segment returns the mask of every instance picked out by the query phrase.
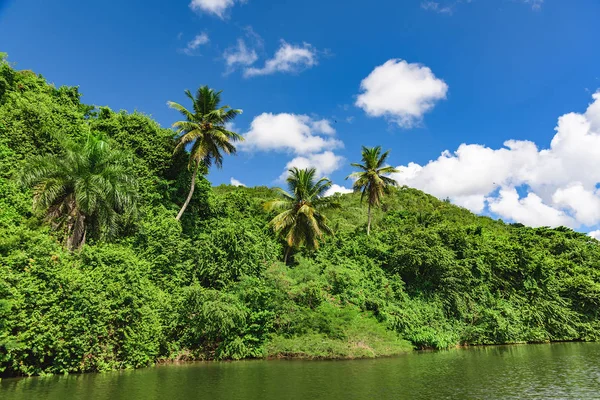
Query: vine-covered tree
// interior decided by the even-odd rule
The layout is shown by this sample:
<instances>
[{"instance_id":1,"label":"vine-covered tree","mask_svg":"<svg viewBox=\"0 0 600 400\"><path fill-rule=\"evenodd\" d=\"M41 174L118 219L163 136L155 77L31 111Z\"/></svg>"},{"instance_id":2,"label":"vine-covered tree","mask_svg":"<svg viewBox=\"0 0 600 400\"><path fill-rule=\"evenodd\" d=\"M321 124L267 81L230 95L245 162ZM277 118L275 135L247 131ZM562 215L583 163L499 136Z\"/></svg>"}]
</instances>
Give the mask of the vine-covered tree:
<instances>
[{"instance_id":1,"label":"vine-covered tree","mask_svg":"<svg viewBox=\"0 0 600 400\"><path fill-rule=\"evenodd\" d=\"M192 111L188 110L183 106L174 102L167 102L170 107L177 110L184 116L185 120L178 121L172 124L180 136L175 151L180 151L191 145L188 169L192 169L192 175L190 188L187 198L176 217L179 221L190 202L193 195L199 166L201 162L208 168L214 163L218 168L222 168L223 154L236 154L236 149L232 142L243 141L243 137L237 133L228 130L226 124L242 113L242 110L234 109L226 105L220 106L222 91L215 91L207 86L202 86L197 90L196 97L188 90L184 91L186 95L192 102Z\"/></svg>"},{"instance_id":2,"label":"vine-covered tree","mask_svg":"<svg viewBox=\"0 0 600 400\"><path fill-rule=\"evenodd\" d=\"M305 169L291 168L287 180L289 192L277 188L280 198L265 203L265 209L269 211L282 211L269 222L276 233L284 239L288 246L284 260L286 264L290 251L294 248L298 248L303 245L310 249L316 249L319 245L319 240L323 238L324 234L333 234L332 230L328 225L328 219L320 212L327 208L336 208L340 205L324 194L331 186L331 181L326 178L316 179L316 172L315 168Z\"/></svg>"},{"instance_id":3,"label":"vine-covered tree","mask_svg":"<svg viewBox=\"0 0 600 400\"><path fill-rule=\"evenodd\" d=\"M94 233L104 237L114 236L118 231L123 215L135 213L137 186L128 169L131 160L126 153L112 148L106 141L90 135L83 142L74 142L65 138L60 139L65 152L55 155L35 156L27 164L20 176L21 185L33 188L34 197L33 202L34 210L44 211L47 218L55 229L63 231L67 249L72 250L81 248L85 243L89 233Z\"/></svg>"},{"instance_id":4,"label":"vine-covered tree","mask_svg":"<svg viewBox=\"0 0 600 400\"><path fill-rule=\"evenodd\" d=\"M360 169L360 171L351 174L346 179L351 178L355 179L353 186L354 192L361 192L361 202L365 196L368 198L368 213L367 234L370 235L371 224L372 220L372 207L376 207L380 205L382 197L387 193L390 186L397 186L397 182L387 175L399 172L398 170L390 166L386 166L385 163L389 155L389 150L381 154L381 146L370 148L362 146L362 163L351 163L352 166Z\"/></svg>"}]
</instances>

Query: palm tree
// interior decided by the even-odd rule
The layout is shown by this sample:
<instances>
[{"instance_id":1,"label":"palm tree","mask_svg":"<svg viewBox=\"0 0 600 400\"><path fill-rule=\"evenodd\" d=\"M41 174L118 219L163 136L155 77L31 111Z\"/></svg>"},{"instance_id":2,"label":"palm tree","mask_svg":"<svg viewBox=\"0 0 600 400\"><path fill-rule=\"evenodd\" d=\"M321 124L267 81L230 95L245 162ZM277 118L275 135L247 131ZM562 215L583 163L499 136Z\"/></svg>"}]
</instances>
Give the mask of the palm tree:
<instances>
[{"instance_id":1,"label":"palm tree","mask_svg":"<svg viewBox=\"0 0 600 400\"><path fill-rule=\"evenodd\" d=\"M331 185L331 181L325 177L316 181L316 172L315 168L305 169L291 168L287 179L289 193L277 187L280 198L266 203L264 207L269 211L282 211L269 222L276 233L285 239L288 246L284 260L286 264L291 248L298 248L303 244L310 249L316 249L319 245L319 240L326 234L333 234L332 230L328 225L328 219L320 212L327 208L336 208L340 205L323 195Z\"/></svg>"},{"instance_id":2,"label":"palm tree","mask_svg":"<svg viewBox=\"0 0 600 400\"><path fill-rule=\"evenodd\" d=\"M388 192L390 186L397 186L397 182L386 175L399 172L398 170L390 166L384 166L390 151L389 150L381 154L381 146L370 148L362 146L362 163L352 163L351 165L362 170L349 175L346 179L351 178L355 179L353 187L355 193L361 191L361 203L366 195L368 198L368 217L367 234L370 235L370 231L372 219L372 207L376 207L380 205L383 195Z\"/></svg>"},{"instance_id":3,"label":"palm tree","mask_svg":"<svg viewBox=\"0 0 600 400\"><path fill-rule=\"evenodd\" d=\"M217 92L207 86L203 86L198 89L195 98L188 89L184 92L192 102L192 112L176 102L168 102L169 106L177 110L184 116L185 120L175 122L173 126L180 135L175 151L179 151L191 144L190 156L188 168L192 170L191 187L187 198L176 218L179 221L192 198L194 191L198 169L201 162L208 168L214 163L218 168L222 167L223 157L222 152L226 154L236 154L236 149L232 142L245 140L242 136L234 132L229 131L226 127L226 123L231 122L237 115L242 113L242 110L233 109L228 106L220 106L222 91Z\"/></svg>"},{"instance_id":4,"label":"palm tree","mask_svg":"<svg viewBox=\"0 0 600 400\"><path fill-rule=\"evenodd\" d=\"M123 215L130 215L136 211L136 193L137 185L128 170L130 159L125 153L111 148L107 142L90 135L83 142L73 142L65 138L59 139L64 149L64 154L39 156L32 158L22 172L19 178L22 185L33 188L33 209L45 212L47 219L51 221L54 228L65 232L66 246L69 250L79 249L83 246L90 231L104 237L111 237L118 232Z\"/></svg>"}]
</instances>

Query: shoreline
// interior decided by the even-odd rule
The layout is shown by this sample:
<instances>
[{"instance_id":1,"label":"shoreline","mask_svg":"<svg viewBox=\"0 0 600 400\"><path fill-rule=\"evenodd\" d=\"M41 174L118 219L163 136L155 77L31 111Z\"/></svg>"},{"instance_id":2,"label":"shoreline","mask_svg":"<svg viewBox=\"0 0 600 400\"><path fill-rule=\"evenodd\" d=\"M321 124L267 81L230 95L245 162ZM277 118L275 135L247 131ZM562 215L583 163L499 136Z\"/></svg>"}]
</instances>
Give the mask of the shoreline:
<instances>
[{"instance_id":1,"label":"shoreline","mask_svg":"<svg viewBox=\"0 0 600 400\"><path fill-rule=\"evenodd\" d=\"M555 341L531 342L504 343L500 344L458 345L444 349L416 349L408 350L392 354L383 354L370 357L354 357L350 356L346 357L337 357L293 356L284 356L272 355L260 358L226 359L221 360L213 359L197 359L179 360L159 359L153 364L144 367L136 368L117 369L106 371L93 371L78 373L55 374L10 376L0 377L0 382L4 381L37 378L43 379L48 378L63 377L71 375L76 376L130 372L152 368L158 368L170 366L181 366L191 364L197 364L201 363L206 364L249 362L272 361L299 361L322 362L327 361L331 362L342 361L359 361L392 358L412 354L444 352L454 350L471 350L498 347L506 347L563 344L572 344L576 343L587 344L596 344L600 342L596 341L574 340L559 340Z\"/></svg>"}]
</instances>

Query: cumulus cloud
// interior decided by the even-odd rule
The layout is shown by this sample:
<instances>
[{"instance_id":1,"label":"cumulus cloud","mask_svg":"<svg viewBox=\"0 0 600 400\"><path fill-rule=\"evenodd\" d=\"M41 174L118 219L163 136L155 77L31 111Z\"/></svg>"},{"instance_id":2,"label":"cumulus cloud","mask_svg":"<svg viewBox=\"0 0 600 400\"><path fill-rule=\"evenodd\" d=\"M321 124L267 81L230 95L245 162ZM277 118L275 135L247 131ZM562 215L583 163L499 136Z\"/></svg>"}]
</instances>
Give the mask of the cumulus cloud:
<instances>
[{"instance_id":1,"label":"cumulus cloud","mask_svg":"<svg viewBox=\"0 0 600 400\"><path fill-rule=\"evenodd\" d=\"M282 181L287 178L289 169L296 167L300 169L315 168L318 176L322 177L339 169L342 165L344 161L344 158L335 154L331 151L326 151L319 154L310 154L306 156L302 156L296 157L287 163L284 172L280 175L279 180Z\"/></svg>"},{"instance_id":2,"label":"cumulus cloud","mask_svg":"<svg viewBox=\"0 0 600 400\"><path fill-rule=\"evenodd\" d=\"M402 127L409 128L419 124L425 113L431 110L439 100L445 99L449 87L445 82L434 75L430 68L420 64L407 62L399 59L392 59L374 69L361 83L361 93L357 98L355 105L363 109L369 116L378 117L385 117Z\"/></svg>"},{"instance_id":3,"label":"cumulus cloud","mask_svg":"<svg viewBox=\"0 0 600 400\"><path fill-rule=\"evenodd\" d=\"M533 226L547 225L552 226L564 225L575 228L592 227L600 224L600 192L597 188L600 182L600 92L593 94L593 101L584 113L570 113L560 117L549 148L540 150L535 143L528 141L507 140L502 148L494 149L479 144L461 144L455 152L446 151L438 158L422 166L413 162L397 168L401 171L393 176L399 183L418 188L442 198L448 197L454 202L478 213L485 211L487 205L489 211L503 218ZM518 189L525 193L520 197Z\"/></svg>"},{"instance_id":4,"label":"cumulus cloud","mask_svg":"<svg viewBox=\"0 0 600 400\"><path fill-rule=\"evenodd\" d=\"M248 48L243 38L239 38L236 46L229 48L224 52L223 57L225 61L227 68L227 73L231 72L240 66L248 66L254 64L258 60L258 56L255 50Z\"/></svg>"},{"instance_id":5,"label":"cumulus cloud","mask_svg":"<svg viewBox=\"0 0 600 400\"><path fill-rule=\"evenodd\" d=\"M600 198L598 190L588 190L580 183L576 183L564 188L560 188L555 191L552 198L553 203L567 209L574 214L574 218L582 224L589 226L596 224L600 219Z\"/></svg>"},{"instance_id":6,"label":"cumulus cloud","mask_svg":"<svg viewBox=\"0 0 600 400\"><path fill-rule=\"evenodd\" d=\"M353 190L336 184L333 184L325 193L325 197L333 196L334 195L338 193L341 194L353 193Z\"/></svg>"},{"instance_id":7,"label":"cumulus cloud","mask_svg":"<svg viewBox=\"0 0 600 400\"><path fill-rule=\"evenodd\" d=\"M307 43L300 45L292 45L282 40L280 47L272 58L267 60L262 68L250 67L246 68L244 72L244 76L249 77L274 74L275 73L296 73L317 65L318 61L317 50L311 45Z\"/></svg>"},{"instance_id":8,"label":"cumulus cloud","mask_svg":"<svg viewBox=\"0 0 600 400\"><path fill-rule=\"evenodd\" d=\"M197 12L203 12L208 14L212 14L222 19L225 18L226 12L229 8L235 5L235 3L244 3L246 0L192 0L189 5L191 9Z\"/></svg>"},{"instance_id":9,"label":"cumulus cloud","mask_svg":"<svg viewBox=\"0 0 600 400\"><path fill-rule=\"evenodd\" d=\"M231 176L230 183L233 186L245 187L247 186L240 181L232 177Z\"/></svg>"},{"instance_id":10,"label":"cumulus cloud","mask_svg":"<svg viewBox=\"0 0 600 400\"><path fill-rule=\"evenodd\" d=\"M189 41L183 51L186 55L190 55L190 56L195 54L197 49L201 46L209 43L210 40L208 35L206 33L202 33L200 34L195 36L193 40Z\"/></svg>"},{"instance_id":11,"label":"cumulus cloud","mask_svg":"<svg viewBox=\"0 0 600 400\"><path fill-rule=\"evenodd\" d=\"M245 141L239 144L240 149L248 151L266 151L289 152L298 154L315 153L342 147L343 143L333 137L335 131L327 120L316 120L306 115L300 115L285 113L276 114L264 113L254 118L248 132L244 134Z\"/></svg>"},{"instance_id":12,"label":"cumulus cloud","mask_svg":"<svg viewBox=\"0 0 600 400\"><path fill-rule=\"evenodd\" d=\"M296 155L286 165L284 170L277 180L281 181L286 179L288 170L293 167L303 169L311 167L316 168L319 176L324 176L339 169L344 161L343 157L336 155L332 150L343 147L343 143L335 137L336 132L329 120L314 118L309 116L285 113L276 114L264 113L254 118L251 123L250 128L244 135L245 141L239 144L240 150L250 152L264 151L269 152L290 153Z\"/></svg>"},{"instance_id":13,"label":"cumulus cloud","mask_svg":"<svg viewBox=\"0 0 600 400\"><path fill-rule=\"evenodd\" d=\"M589 236L598 240L600 240L600 230L596 230L588 233Z\"/></svg>"},{"instance_id":14,"label":"cumulus cloud","mask_svg":"<svg viewBox=\"0 0 600 400\"><path fill-rule=\"evenodd\" d=\"M328 135L333 135L336 133L335 129L331 126L331 122L329 120L325 119L315 121L311 121L311 125L313 129L317 132Z\"/></svg>"},{"instance_id":15,"label":"cumulus cloud","mask_svg":"<svg viewBox=\"0 0 600 400\"><path fill-rule=\"evenodd\" d=\"M520 198L518 193L515 188L500 190L499 196L494 198L492 197L488 198L490 210L501 217L517 221L526 225L535 227L546 226L565 226L576 227L575 221L564 212L544 203L542 199L535 193L528 193L526 197Z\"/></svg>"}]
</instances>

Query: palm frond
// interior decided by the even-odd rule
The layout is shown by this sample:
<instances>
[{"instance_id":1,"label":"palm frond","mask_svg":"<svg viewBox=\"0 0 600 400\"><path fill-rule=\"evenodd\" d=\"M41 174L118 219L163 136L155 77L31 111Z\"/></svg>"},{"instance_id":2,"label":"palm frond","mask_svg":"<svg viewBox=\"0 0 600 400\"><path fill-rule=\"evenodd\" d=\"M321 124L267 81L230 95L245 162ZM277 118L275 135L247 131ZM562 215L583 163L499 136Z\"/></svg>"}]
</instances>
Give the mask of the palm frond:
<instances>
[{"instance_id":1,"label":"palm frond","mask_svg":"<svg viewBox=\"0 0 600 400\"><path fill-rule=\"evenodd\" d=\"M95 234L102 235L106 232L119 229L118 219L120 214L134 209L137 190L137 186L129 174L130 157L125 153L112 149L108 142L89 134L82 142L76 142L63 138L64 154L57 156L34 157L21 172L19 178L22 185L33 188L34 198L34 209L45 211L47 218L55 229L63 230L71 238L66 241L76 247L81 246L88 230L96 230Z\"/></svg>"},{"instance_id":2,"label":"palm frond","mask_svg":"<svg viewBox=\"0 0 600 400\"><path fill-rule=\"evenodd\" d=\"M282 189L277 189L280 198L265 203L264 208L271 211L282 211L271 220L270 224L278 235L282 237L290 247L297 248L304 245L310 248L316 248L325 233L332 233L331 229L326 225L326 220L318 211L339 206L339 204L323 195L331 185L331 181L326 178L316 179L316 171L313 167L308 169L290 168L287 180L290 194Z\"/></svg>"},{"instance_id":3,"label":"palm frond","mask_svg":"<svg viewBox=\"0 0 600 400\"><path fill-rule=\"evenodd\" d=\"M169 101L167 103L169 107L174 109L178 111L188 120L193 120L194 116L193 117L193 113L188 110L182 105L175 102Z\"/></svg>"}]
</instances>

